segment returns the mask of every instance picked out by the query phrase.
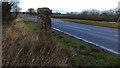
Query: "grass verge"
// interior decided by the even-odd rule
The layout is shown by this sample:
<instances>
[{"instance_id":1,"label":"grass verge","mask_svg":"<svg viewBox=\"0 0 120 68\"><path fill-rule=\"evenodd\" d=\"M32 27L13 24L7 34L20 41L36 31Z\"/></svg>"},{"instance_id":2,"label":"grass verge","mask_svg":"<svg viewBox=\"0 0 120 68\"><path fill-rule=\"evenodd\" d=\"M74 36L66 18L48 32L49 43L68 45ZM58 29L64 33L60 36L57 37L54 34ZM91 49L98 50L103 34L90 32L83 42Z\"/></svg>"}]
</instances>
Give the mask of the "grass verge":
<instances>
[{"instance_id":1,"label":"grass verge","mask_svg":"<svg viewBox=\"0 0 120 68\"><path fill-rule=\"evenodd\" d=\"M81 40L76 39L65 34L55 30L53 30L53 35L60 43L62 48L63 48L67 51L70 56L70 64L75 65L75 66L78 65L83 65L87 66L85 65L90 66L92 65L97 66L110 66L119 65L120 63L120 61L118 61L118 56L107 51L98 47L96 47L96 46L85 42Z\"/></svg>"},{"instance_id":2,"label":"grass verge","mask_svg":"<svg viewBox=\"0 0 120 68\"><path fill-rule=\"evenodd\" d=\"M119 56L110 52L107 51L96 46L85 42L81 40L76 39L61 32L54 30L52 30L53 35L53 39L56 40L57 43L59 43L61 48L65 50L66 51L63 51L67 53L69 58L68 59L68 65L73 66L116 66L120 65ZM30 28L34 31L37 32L36 29L37 31L37 23L23 18L21 18L22 23L23 22Z\"/></svg>"},{"instance_id":3,"label":"grass verge","mask_svg":"<svg viewBox=\"0 0 120 68\"><path fill-rule=\"evenodd\" d=\"M24 18L20 18L21 20L21 22L25 23L33 32L37 31L38 27L37 28L37 23Z\"/></svg>"},{"instance_id":4,"label":"grass verge","mask_svg":"<svg viewBox=\"0 0 120 68\"><path fill-rule=\"evenodd\" d=\"M72 19L65 19L59 18L60 20L72 22L78 23L91 25L100 26L107 27L116 28L120 28L119 24L120 26L120 23L114 22L109 22L101 21L97 21L85 20Z\"/></svg>"}]
</instances>

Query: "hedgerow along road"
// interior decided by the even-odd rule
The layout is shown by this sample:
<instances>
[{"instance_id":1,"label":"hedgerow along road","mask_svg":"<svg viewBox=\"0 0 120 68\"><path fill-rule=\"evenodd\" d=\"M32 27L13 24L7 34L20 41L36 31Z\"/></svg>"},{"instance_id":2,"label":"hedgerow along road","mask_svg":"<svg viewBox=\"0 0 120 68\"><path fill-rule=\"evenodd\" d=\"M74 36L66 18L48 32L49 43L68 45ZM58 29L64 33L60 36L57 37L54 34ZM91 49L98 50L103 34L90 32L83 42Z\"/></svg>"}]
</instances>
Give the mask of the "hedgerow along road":
<instances>
[{"instance_id":1,"label":"hedgerow along road","mask_svg":"<svg viewBox=\"0 0 120 68\"><path fill-rule=\"evenodd\" d=\"M120 50L119 52L120 46L118 40L119 38L118 37L119 31L120 29L119 29L104 27L89 25L76 23L72 22L68 22L56 19L52 19L51 22L52 20L52 28L58 30L67 34L73 36L78 39L81 39L85 41L93 44L104 49L116 54L119 54L120 56ZM20 16L20 17L28 19L32 21L37 22L37 18L36 17L26 16Z\"/></svg>"}]
</instances>

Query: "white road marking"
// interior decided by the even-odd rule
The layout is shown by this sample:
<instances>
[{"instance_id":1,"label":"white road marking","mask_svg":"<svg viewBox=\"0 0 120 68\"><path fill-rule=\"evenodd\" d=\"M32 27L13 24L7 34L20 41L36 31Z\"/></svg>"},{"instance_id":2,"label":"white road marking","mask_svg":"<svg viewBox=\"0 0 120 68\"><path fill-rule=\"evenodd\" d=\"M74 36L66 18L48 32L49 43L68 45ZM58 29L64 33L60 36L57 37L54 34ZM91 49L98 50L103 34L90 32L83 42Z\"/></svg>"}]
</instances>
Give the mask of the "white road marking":
<instances>
[{"instance_id":1,"label":"white road marking","mask_svg":"<svg viewBox=\"0 0 120 68\"><path fill-rule=\"evenodd\" d=\"M82 29L85 30L90 31L90 29L83 28L71 26L69 25L65 25L71 27L78 29Z\"/></svg>"},{"instance_id":2,"label":"white road marking","mask_svg":"<svg viewBox=\"0 0 120 68\"><path fill-rule=\"evenodd\" d=\"M116 35L113 35L117 37L118 37L117 33Z\"/></svg>"},{"instance_id":3,"label":"white road marking","mask_svg":"<svg viewBox=\"0 0 120 68\"><path fill-rule=\"evenodd\" d=\"M100 46L100 45L93 42L87 40L74 35L69 33L56 28L52 27L54 29L64 33L74 37L76 38L84 41L95 45L106 50L116 54L120 55L120 53L111 49L107 48L103 46Z\"/></svg>"},{"instance_id":4,"label":"white road marking","mask_svg":"<svg viewBox=\"0 0 120 68\"><path fill-rule=\"evenodd\" d=\"M76 27L68 25L65 25L71 27L78 29L87 30L88 31L92 31L92 30L84 28ZM96 30L96 33L102 34L106 34L105 33L97 32ZM118 37L117 33L116 35L112 35Z\"/></svg>"}]
</instances>

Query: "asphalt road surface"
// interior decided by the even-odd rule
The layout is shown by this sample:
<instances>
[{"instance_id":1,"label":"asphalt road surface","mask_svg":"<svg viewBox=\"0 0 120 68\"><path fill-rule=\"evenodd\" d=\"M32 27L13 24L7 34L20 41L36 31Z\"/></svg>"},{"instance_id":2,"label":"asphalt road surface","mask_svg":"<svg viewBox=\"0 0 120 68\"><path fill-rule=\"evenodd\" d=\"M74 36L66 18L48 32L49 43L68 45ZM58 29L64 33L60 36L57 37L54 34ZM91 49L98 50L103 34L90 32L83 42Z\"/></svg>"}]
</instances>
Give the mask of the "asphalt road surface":
<instances>
[{"instance_id":1,"label":"asphalt road surface","mask_svg":"<svg viewBox=\"0 0 120 68\"><path fill-rule=\"evenodd\" d=\"M80 24L72 22L68 22L56 19L52 19L52 28L53 28L57 30L61 31L75 37L76 38L81 39L85 41L96 45L97 46L98 46L104 49L117 54L120 54L120 50L119 52L120 46L118 40L118 33L120 29L109 28L105 27L96 26L90 25ZM26 16L21 16L22 18L26 18L35 22L37 22L37 18L33 17L35 18Z\"/></svg>"}]
</instances>

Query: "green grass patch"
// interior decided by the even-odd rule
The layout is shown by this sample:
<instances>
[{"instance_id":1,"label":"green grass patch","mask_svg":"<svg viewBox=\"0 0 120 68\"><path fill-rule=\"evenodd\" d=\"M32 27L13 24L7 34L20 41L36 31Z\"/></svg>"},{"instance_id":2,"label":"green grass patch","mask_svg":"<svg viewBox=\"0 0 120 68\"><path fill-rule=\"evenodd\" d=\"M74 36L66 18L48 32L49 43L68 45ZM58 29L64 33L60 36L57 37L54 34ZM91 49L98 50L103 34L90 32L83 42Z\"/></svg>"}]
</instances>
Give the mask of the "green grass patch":
<instances>
[{"instance_id":1,"label":"green grass patch","mask_svg":"<svg viewBox=\"0 0 120 68\"><path fill-rule=\"evenodd\" d=\"M21 22L25 23L33 32L36 31L37 31L38 27L37 22L34 22L24 18L20 18L21 20Z\"/></svg>"},{"instance_id":2,"label":"green grass patch","mask_svg":"<svg viewBox=\"0 0 120 68\"><path fill-rule=\"evenodd\" d=\"M54 30L52 30L53 40L54 41L55 39L56 43L59 43L61 48L64 49L64 52L67 53L69 58L68 57L68 61L69 65L76 66L80 65L81 66L93 66L91 65L98 66L117 66L119 65L120 67L120 63L119 58L120 56L117 55L107 51L96 46L85 42L81 40L76 39L68 35L58 31ZM23 22L31 29L36 32L37 32L37 23L23 18L21 18L21 22Z\"/></svg>"},{"instance_id":3,"label":"green grass patch","mask_svg":"<svg viewBox=\"0 0 120 68\"><path fill-rule=\"evenodd\" d=\"M72 22L78 23L91 25L100 26L107 27L116 28L120 28L120 26L117 25L120 25L120 21L119 23L117 22L109 22L101 21L97 21L85 20L72 19L62 19L61 17L61 20Z\"/></svg>"}]
</instances>

